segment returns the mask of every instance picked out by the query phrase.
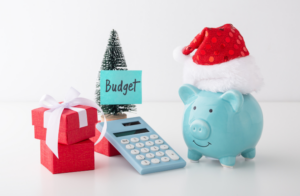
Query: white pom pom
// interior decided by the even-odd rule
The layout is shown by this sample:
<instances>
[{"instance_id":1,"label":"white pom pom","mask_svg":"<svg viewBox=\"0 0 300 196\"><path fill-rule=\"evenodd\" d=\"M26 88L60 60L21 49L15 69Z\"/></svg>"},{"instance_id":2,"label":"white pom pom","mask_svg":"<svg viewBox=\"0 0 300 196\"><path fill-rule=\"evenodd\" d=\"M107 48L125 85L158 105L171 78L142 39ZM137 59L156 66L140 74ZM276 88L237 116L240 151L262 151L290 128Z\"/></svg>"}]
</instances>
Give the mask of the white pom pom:
<instances>
[{"instance_id":1,"label":"white pom pom","mask_svg":"<svg viewBox=\"0 0 300 196\"><path fill-rule=\"evenodd\" d=\"M184 55L182 52L182 51L184 47L180 46L179 46L175 48L173 52L173 57L175 60L176 61L182 63L183 63L190 58L192 57L189 55Z\"/></svg>"}]
</instances>

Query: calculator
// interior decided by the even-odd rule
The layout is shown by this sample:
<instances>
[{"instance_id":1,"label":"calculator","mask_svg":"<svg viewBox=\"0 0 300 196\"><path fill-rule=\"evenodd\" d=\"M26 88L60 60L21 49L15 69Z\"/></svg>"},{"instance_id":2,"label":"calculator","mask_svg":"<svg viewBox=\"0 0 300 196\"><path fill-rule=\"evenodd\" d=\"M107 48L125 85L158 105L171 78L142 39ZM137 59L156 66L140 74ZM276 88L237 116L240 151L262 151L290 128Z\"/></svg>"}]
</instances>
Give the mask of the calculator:
<instances>
[{"instance_id":1,"label":"calculator","mask_svg":"<svg viewBox=\"0 0 300 196\"><path fill-rule=\"evenodd\" d=\"M161 137L140 117L134 117L125 119L110 121L107 122L107 130L105 136L106 138L123 156L140 174L145 174L162 171L175 169L185 167L186 163L165 140ZM99 123L95 126L99 131L101 125L103 128L103 123Z\"/></svg>"}]
</instances>

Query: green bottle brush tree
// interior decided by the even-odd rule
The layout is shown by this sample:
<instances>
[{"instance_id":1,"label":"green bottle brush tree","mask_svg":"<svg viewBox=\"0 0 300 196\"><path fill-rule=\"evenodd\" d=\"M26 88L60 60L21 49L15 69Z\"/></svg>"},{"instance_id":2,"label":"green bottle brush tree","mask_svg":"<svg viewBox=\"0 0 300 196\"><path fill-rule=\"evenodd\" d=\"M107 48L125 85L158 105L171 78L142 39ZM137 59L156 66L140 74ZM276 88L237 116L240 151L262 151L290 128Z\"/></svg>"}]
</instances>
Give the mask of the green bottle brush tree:
<instances>
[{"instance_id":1,"label":"green bottle brush tree","mask_svg":"<svg viewBox=\"0 0 300 196\"><path fill-rule=\"evenodd\" d=\"M102 63L101 68L98 74L98 79L96 84L96 88L95 95L96 102L102 109L105 115L116 115L121 114L125 112L136 111L136 106L131 104L123 105L101 105L100 86L100 71L104 70L127 71L127 67L120 42L118 34L115 30L112 30L110 36L108 43Z\"/></svg>"}]
</instances>

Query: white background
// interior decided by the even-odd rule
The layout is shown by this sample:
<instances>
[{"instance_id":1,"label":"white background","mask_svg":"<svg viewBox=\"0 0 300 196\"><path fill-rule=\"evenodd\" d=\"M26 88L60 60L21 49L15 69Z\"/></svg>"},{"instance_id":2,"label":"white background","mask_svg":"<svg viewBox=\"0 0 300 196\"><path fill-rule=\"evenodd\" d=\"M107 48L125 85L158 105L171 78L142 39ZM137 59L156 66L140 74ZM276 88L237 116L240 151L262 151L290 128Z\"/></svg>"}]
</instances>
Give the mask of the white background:
<instances>
[{"instance_id":1,"label":"white background","mask_svg":"<svg viewBox=\"0 0 300 196\"><path fill-rule=\"evenodd\" d=\"M143 101L179 101L178 89L182 83L182 65L177 64L172 58L172 50L179 45L188 45L199 32L205 27L217 27L227 23L232 23L242 33L251 54L255 57L265 79L265 86L256 96L259 101L300 101L299 81L300 59L299 13L300 1L294 0L277 1L273 0L253 0L249 1L233 0L209 0L186 0L182 1L160 0L145 1L141 0L132 1L96 0L25 0L2 0L0 4L0 101L38 101L43 94L48 93L52 95L58 100L62 100L66 90L71 86L79 90L83 96L92 99L94 98L95 84L109 37L110 31L114 28L118 31L129 70L143 70Z\"/></svg>"}]
</instances>

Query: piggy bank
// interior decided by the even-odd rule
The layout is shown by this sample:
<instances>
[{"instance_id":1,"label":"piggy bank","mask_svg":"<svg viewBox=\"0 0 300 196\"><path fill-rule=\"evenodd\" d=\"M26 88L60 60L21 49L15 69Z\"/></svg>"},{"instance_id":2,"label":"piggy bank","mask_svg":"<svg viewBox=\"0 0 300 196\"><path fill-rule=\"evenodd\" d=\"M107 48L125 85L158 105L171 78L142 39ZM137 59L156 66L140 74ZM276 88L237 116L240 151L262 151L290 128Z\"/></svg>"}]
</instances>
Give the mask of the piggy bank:
<instances>
[{"instance_id":1,"label":"piggy bank","mask_svg":"<svg viewBox=\"0 0 300 196\"><path fill-rule=\"evenodd\" d=\"M204 156L211 157L219 160L223 167L234 167L236 156L240 155L247 159L254 159L256 152L255 148L261 136L263 127L263 116L262 111L258 103L251 94L242 94L236 90L229 90L223 93L206 91L200 90L194 86L189 84L186 84L179 88L179 95L185 106L185 109L183 121L183 133L184 139L188 147L188 158L193 162L198 162L201 157Z\"/></svg>"}]
</instances>

